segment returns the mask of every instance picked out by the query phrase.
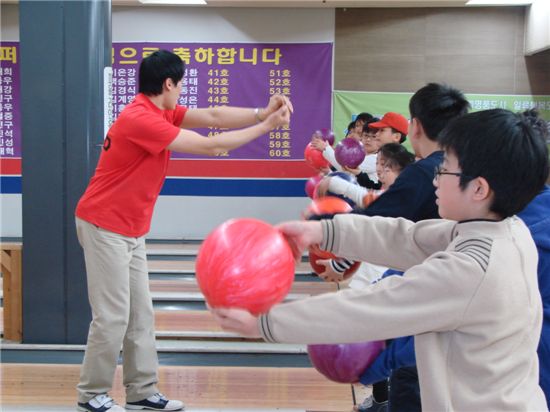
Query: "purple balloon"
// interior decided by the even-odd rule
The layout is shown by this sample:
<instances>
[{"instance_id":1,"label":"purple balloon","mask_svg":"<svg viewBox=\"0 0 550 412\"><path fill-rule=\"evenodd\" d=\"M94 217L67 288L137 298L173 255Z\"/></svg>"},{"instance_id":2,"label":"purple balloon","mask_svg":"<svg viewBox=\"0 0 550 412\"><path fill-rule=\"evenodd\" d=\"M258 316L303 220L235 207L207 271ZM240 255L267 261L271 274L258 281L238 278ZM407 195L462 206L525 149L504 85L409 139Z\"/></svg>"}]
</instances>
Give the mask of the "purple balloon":
<instances>
[{"instance_id":1,"label":"purple balloon","mask_svg":"<svg viewBox=\"0 0 550 412\"><path fill-rule=\"evenodd\" d=\"M343 344L334 344L308 345L307 347L309 358L315 369L332 381L343 383L353 383L358 382L361 375L372 363L384 348L386 344L382 341L372 341L374 342Z\"/></svg>"},{"instance_id":2,"label":"purple balloon","mask_svg":"<svg viewBox=\"0 0 550 412\"><path fill-rule=\"evenodd\" d=\"M317 130L314 132L314 136L318 137L322 139L327 142L330 146L333 146L335 141L335 136L332 130L325 128L321 128L323 129Z\"/></svg>"},{"instance_id":3,"label":"purple balloon","mask_svg":"<svg viewBox=\"0 0 550 412\"><path fill-rule=\"evenodd\" d=\"M340 165L345 166L351 168L357 168L361 164L365 157L365 153L364 148L362 143L352 138L346 138L339 142L335 149L335 156L337 161Z\"/></svg>"}]
</instances>

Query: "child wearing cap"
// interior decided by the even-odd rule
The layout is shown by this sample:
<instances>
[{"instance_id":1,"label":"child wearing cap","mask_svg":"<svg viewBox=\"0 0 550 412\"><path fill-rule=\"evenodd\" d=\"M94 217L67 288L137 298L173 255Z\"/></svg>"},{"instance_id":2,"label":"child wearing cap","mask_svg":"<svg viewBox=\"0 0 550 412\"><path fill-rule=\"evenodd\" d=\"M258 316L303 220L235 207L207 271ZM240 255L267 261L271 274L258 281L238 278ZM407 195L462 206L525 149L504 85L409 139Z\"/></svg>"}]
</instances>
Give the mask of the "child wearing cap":
<instances>
[{"instance_id":1,"label":"child wearing cap","mask_svg":"<svg viewBox=\"0 0 550 412\"><path fill-rule=\"evenodd\" d=\"M377 129L375 138L378 142L380 146L384 144L393 142L400 143L404 142L408 133L409 125L408 120L401 114L394 112L388 112L383 116L381 120L370 124L371 128Z\"/></svg>"},{"instance_id":2,"label":"child wearing cap","mask_svg":"<svg viewBox=\"0 0 550 412\"><path fill-rule=\"evenodd\" d=\"M298 254L310 245L318 244L322 249L351 258L391 266L405 271L404 276L390 276L363 290L346 290L274 306L269 312L257 317L244 310L235 308L213 309L214 316L224 329L273 342L316 344L348 343L388 339L408 335L415 335L415 348L421 392L422 411L547 411L545 396L539 385L537 347L540 338L543 312L537 280L537 250L528 228L516 215L543 189L549 170L547 145L528 117L500 109L491 109L456 118L441 134L439 141L444 151L444 161L436 168L433 183L436 189L438 210L442 218L415 223L401 218L370 217L350 214L337 215L331 220L286 222L278 227L297 247ZM400 253L395 253L395 244L400 244Z\"/></svg>"},{"instance_id":3,"label":"child wearing cap","mask_svg":"<svg viewBox=\"0 0 550 412\"><path fill-rule=\"evenodd\" d=\"M323 157L329 162L332 168L338 171L346 171L351 172L355 175L364 174L369 181L377 182L376 167L376 153L378 150L378 143L364 145L366 157L356 170L343 167L337 162L334 149L324 140L314 135L311 141L312 146L323 153ZM363 137L369 129L368 125L378 119L367 113L361 113L348 127L348 133L345 138L350 137L363 142ZM356 134L359 127L360 133Z\"/></svg>"},{"instance_id":4,"label":"child wearing cap","mask_svg":"<svg viewBox=\"0 0 550 412\"><path fill-rule=\"evenodd\" d=\"M372 146L378 148L389 143L402 143L406 140L409 125L407 119L399 113L393 112L388 112L383 116L381 120L368 123L363 130L362 139L368 140L372 140L371 146L364 143L366 148ZM377 178L361 169L362 168L352 169L345 167L343 169L355 175L359 185L368 189L380 189L381 185ZM376 162L376 158L370 160ZM374 131L374 136L371 135ZM377 149L374 153L378 151Z\"/></svg>"}]
</instances>

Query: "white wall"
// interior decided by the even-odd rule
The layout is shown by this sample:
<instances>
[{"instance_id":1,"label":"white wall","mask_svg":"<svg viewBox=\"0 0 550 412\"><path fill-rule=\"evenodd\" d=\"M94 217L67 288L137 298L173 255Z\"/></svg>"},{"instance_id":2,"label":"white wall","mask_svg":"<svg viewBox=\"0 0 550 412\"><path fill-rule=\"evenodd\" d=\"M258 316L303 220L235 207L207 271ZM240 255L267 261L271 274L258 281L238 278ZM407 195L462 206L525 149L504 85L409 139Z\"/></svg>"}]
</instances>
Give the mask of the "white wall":
<instances>
[{"instance_id":1,"label":"white wall","mask_svg":"<svg viewBox=\"0 0 550 412\"><path fill-rule=\"evenodd\" d=\"M334 28L335 16L334 9L223 8L163 7L112 7L112 42L171 42L175 41L192 42L261 42L265 43L334 42ZM158 200L149 237L202 238L218 224L232 217L255 217L273 223L288 219L296 219L307 204L307 198L258 198L161 196ZM21 236L21 195L2 195L2 220L0 236ZM18 5L2 5L2 40L19 41L18 24Z\"/></svg>"},{"instance_id":2,"label":"white wall","mask_svg":"<svg viewBox=\"0 0 550 412\"><path fill-rule=\"evenodd\" d=\"M135 41L153 41L216 42L334 42L335 9L230 8L172 7L113 7L112 18L112 42Z\"/></svg>"},{"instance_id":3,"label":"white wall","mask_svg":"<svg viewBox=\"0 0 550 412\"><path fill-rule=\"evenodd\" d=\"M529 6L526 15L524 55L531 55L544 50L550 49L550 0L535 0L531 6Z\"/></svg>"},{"instance_id":4,"label":"white wall","mask_svg":"<svg viewBox=\"0 0 550 412\"><path fill-rule=\"evenodd\" d=\"M4 41L19 41L19 9L18 5L14 4L0 4L1 40Z\"/></svg>"}]
</instances>

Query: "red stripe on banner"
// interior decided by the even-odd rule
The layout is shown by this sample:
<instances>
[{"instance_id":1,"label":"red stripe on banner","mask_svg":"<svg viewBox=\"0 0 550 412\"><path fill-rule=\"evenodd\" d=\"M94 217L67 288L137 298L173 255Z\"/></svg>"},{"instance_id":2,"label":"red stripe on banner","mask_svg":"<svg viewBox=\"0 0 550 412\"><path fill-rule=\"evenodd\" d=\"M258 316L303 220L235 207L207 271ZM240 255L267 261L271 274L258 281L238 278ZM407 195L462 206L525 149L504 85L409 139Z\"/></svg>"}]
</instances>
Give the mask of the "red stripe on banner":
<instances>
[{"instance_id":1,"label":"red stripe on banner","mask_svg":"<svg viewBox=\"0 0 550 412\"><path fill-rule=\"evenodd\" d=\"M318 173L303 161L281 161L259 160L224 160L218 159L212 160L180 159L171 159L168 169L168 176L181 177L216 177L239 178L308 178ZM0 175L21 175L21 158L0 158Z\"/></svg>"},{"instance_id":2,"label":"red stripe on banner","mask_svg":"<svg viewBox=\"0 0 550 412\"><path fill-rule=\"evenodd\" d=\"M21 175L21 158L0 158L0 175Z\"/></svg>"},{"instance_id":3,"label":"red stripe on banner","mask_svg":"<svg viewBox=\"0 0 550 412\"><path fill-rule=\"evenodd\" d=\"M172 159L169 164L167 176L196 177L216 177L239 178L307 178L319 173L302 161L286 161L254 160L226 160L218 159L212 160L180 159Z\"/></svg>"}]
</instances>

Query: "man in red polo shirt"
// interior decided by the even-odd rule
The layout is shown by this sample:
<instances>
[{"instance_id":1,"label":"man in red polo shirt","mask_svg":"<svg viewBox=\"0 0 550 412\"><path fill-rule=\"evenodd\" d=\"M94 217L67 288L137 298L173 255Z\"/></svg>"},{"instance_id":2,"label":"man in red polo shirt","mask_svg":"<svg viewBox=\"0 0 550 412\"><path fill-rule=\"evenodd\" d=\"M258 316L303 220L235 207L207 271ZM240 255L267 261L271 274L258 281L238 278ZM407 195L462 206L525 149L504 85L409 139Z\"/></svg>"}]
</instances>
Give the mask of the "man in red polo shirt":
<instances>
[{"instance_id":1,"label":"man in red polo shirt","mask_svg":"<svg viewBox=\"0 0 550 412\"><path fill-rule=\"evenodd\" d=\"M158 391L158 362L155 344L154 315L149 289L144 235L149 231L154 207L165 178L171 151L194 154L215 155L237 148L278 127L289 124L293 106L285 96L273 95L264 109L218 107L203 109L188 109L176 103L181 92L184 65L181 59L173 53L161 50L153 53L141 62L139 74L139 94L122 112L108 132L96 171L76 208L77 235L85 256L89 297L93 318L90 326L86 350L78 386L78 410L90 412L124 412L108 395L112 385L120 349L123 348L123 380L126 390L126 409L172 411L185 409L181 401L167 399ZM212 137L206 137L187 129L210 126L220 128L246 128L221 133Z\"/></svg>"}]
</instances>

